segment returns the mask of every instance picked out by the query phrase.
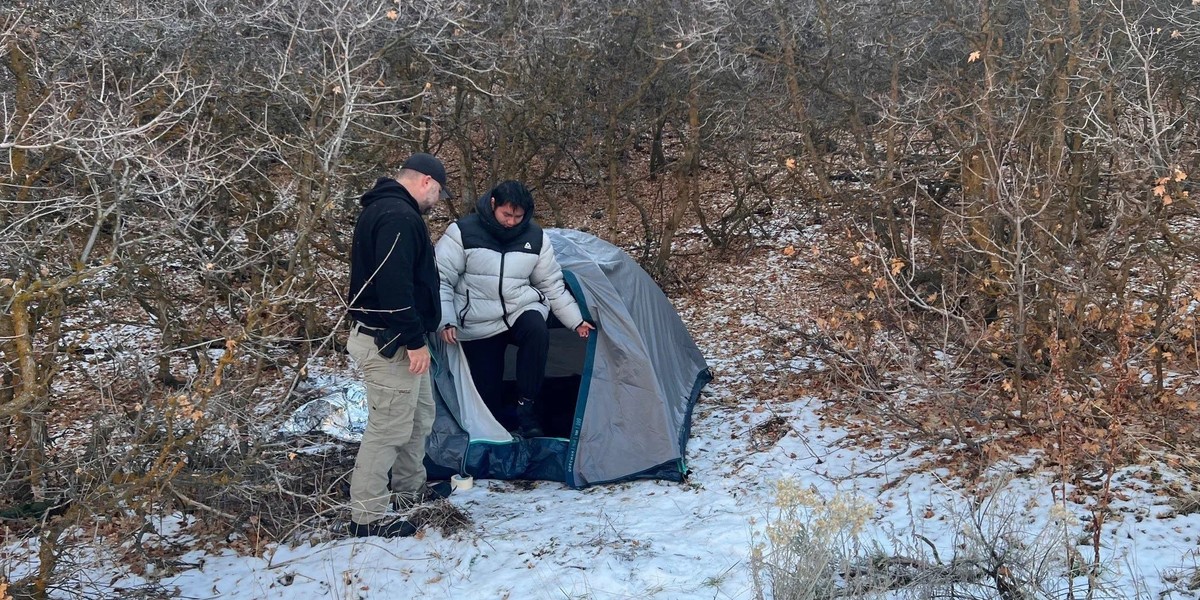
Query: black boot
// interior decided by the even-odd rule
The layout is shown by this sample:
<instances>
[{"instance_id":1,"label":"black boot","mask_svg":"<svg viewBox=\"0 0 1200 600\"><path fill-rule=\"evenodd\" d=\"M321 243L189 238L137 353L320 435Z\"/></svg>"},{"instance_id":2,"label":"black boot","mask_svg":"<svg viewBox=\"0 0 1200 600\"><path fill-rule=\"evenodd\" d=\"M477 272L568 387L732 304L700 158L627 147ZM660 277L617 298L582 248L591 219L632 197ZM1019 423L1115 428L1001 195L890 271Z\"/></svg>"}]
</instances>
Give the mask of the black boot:
<instances>
[{"instance_id":1,"label":"black boot","mask_svg":"<svg viewBox=\"0 0 1200 600\"><path fill-rule=\"evenodd\" d=\"M542 436L543 432L540 426L535 409L535 405L533 400L524 398L518 401L517 409L518 433L523 437L529 438Z\"/></svg>"},{"instance_id":2,"label":"black boot","mask_svg":"<svg viewBox=\"0 0 1200 600\"><path fill-rule=\"evenodd\" d=\"M375 536L387 538L408 537L417 534L418 526L406 519L397 519L391 520L383 519L365 525L350 521L347 533L354 537L368 537Z\"/></svg>"}]
</instances>

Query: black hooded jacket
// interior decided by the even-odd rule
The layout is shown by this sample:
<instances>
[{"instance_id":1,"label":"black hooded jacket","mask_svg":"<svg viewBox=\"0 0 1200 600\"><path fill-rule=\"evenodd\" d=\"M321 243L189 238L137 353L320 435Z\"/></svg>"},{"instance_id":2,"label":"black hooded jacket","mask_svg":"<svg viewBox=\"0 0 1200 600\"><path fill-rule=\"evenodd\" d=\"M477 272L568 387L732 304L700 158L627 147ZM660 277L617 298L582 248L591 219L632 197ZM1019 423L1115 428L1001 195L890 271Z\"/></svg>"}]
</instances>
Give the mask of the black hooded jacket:
<instances>
[{"instance_id":1,"label":"black hooded jacket","mask_svg":"<svg viewBox=\"0 0 1200 600\"><path fill-rule=\"evenodd\" d=\"M363 208L355 225L350 260L350 314L356 320L369 328L386 330L386 338L410 349L418 349L425 345L424 334L436 330L440 321L439 278L429 233L416 201L407 190L394 179L382 178L359 200Z\"/></svg>"}]
</instances>

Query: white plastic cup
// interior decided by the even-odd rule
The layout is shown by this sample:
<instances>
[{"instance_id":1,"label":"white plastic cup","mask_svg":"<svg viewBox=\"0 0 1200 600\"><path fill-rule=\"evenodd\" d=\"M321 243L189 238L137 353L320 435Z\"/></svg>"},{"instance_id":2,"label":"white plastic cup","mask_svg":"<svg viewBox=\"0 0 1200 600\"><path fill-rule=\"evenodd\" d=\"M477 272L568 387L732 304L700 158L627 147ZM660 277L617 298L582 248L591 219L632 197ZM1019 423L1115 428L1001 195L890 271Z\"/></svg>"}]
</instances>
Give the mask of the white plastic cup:
<instances>
[{"instance_id":1,"label":"white plastic cup","mask_svg":"<svg viewBox=\"0 0 1200 600\"><path fill-rule=\"evenodd\" d=\"M473 485L473 477L468 475L465 476L456 474L451 477L450 481L452 489L460 491L472 489Z\"/></svg>"}]
</instances>

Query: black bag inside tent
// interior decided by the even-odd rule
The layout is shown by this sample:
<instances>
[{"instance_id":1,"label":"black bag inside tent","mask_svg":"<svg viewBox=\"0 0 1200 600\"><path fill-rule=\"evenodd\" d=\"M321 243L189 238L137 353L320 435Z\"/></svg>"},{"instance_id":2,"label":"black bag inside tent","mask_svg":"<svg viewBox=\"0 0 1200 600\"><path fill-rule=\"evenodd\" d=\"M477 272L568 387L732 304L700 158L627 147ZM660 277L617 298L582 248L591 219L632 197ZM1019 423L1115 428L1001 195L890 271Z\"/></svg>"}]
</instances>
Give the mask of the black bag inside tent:
<instances>
[{"instance_id":1,"label":"black bag inside tent","mask_svg":"<svg viewBox=\"0 0 1200 600\"><path fill-rule=\"evenodd\" d=\"M682 480L686 473L685 452L693 406L711 375L704 359L672 305L651 277L619 248L586 233L572 230L547 229L567 284L586 317L598 327L586 340L552 320L546 384L537 403L546 436L524 439L511 435L506 427L513 427L515 348L510 347L506 363L506 383L511 389L502 406L486 407L472 384L461 346L432 341L433 377L437 417L427 444L426 465L430 478L445 478L457 473L484 479L531 479L561 481L574 487L639 478Z\"/></svg>"}]
</instances>

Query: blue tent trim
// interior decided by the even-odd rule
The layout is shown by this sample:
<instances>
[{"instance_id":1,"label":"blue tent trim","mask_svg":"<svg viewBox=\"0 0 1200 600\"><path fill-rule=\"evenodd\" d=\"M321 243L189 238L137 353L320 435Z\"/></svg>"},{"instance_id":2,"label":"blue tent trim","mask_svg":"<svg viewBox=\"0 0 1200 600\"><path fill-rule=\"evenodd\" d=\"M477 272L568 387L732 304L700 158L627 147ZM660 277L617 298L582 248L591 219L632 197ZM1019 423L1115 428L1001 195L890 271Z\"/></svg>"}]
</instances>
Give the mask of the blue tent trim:
<instances>
[{"instance_id":1,"label":"blue tent trim","mask_svg":"<svg viewBox=\"0 0 1200 600\"><path fill-rule=\"evenodd\" d=\"M578 451L578 440L590 391L590 384L594 367L596 343L598 338L598 333L589 336L581 383L576 402L570 437L570 444L566 461L566 483L572 487L578 487L574 473L575 462ZM595 323L587 304L586 296L575 274L569 270L563 269L564 281L575 298L579 306L583 318L589 322Z\"/></svg>"},{"instance_id":2,"label":"blue tent trim","mask_svg":"<svg viewBox=\"0 0 1200 600\"><path fill-rule=\"evenodd\" d=\"M686 463L686 446L687 442L690 437L691 426L694 408L704 387L714 379L710 369L704 368L697 376L688 400L680 438L680 443L679 452L681 457L680 462L680 469L682 477L686 477L688 470Z\"/></svg>"},{"instance_id":3,"label":"blue tent trim","mask_svg":"<svg viewBox=\"0 0 1200 600\"><path fill-rule=\"evenodd\" d=\"M567 440L560 438L528 438L505 443L471 442L464 457L464 468L468 474L481 479L523 479L564 481L567 475L565 459L568 444Z\"/></svg>"}]
</instances>

